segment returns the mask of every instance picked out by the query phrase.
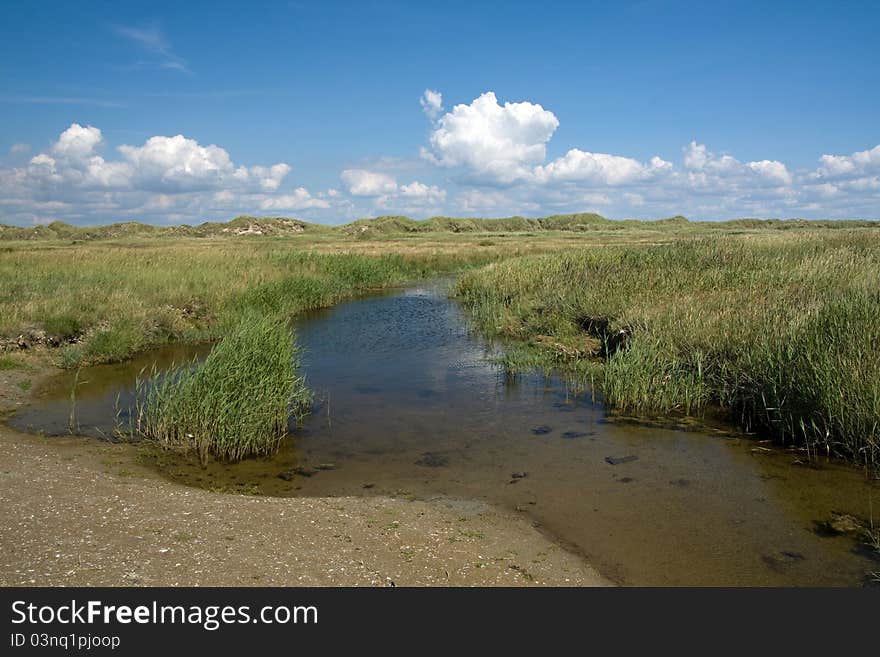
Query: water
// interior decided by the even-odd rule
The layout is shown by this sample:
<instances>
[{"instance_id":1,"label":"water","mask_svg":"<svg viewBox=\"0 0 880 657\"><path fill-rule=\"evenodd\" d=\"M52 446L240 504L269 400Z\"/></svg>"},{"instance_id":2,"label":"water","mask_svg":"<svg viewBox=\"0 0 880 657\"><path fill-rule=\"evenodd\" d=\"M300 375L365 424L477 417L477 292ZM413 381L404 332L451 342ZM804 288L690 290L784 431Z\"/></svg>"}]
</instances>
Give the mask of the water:
<instances>
[{"instance_id":1,"label":"water","mask_svg":"<svg viewBox=\"0 0 880 657\"><path fill-rule=\"evenodd\" d=\"M837 511L866 519L880 504L880 489L859 471L831 463L796 465L799 453L757 450L755 441L728 431L659 428L617 421L588 393L575 394L561 379L533 375L510 379L491 363L484 343L470 333L462 312L438 286L424 286L348 303L301 318L297 323L307 381L316 393L315 410L275 457L228 465L213 463L204 469L194 460L157 452L152 458L165 475L182 482L216 489L289 496L394 495L426 499L468 499L522 512L555 541L578 552L610 579L626 585L861 585L880 567L852 536L823 536L816 526ZM165 350L124 365L89 368L78 378L76 419L81 433L111 436L117 412L124 421L135 374L156 359L160 368L205 352L205 347ZM32 406L12 419L15 426L57 434L68 431L72 379L68 375L43 389Z\"/></svg>"}]
</instances>

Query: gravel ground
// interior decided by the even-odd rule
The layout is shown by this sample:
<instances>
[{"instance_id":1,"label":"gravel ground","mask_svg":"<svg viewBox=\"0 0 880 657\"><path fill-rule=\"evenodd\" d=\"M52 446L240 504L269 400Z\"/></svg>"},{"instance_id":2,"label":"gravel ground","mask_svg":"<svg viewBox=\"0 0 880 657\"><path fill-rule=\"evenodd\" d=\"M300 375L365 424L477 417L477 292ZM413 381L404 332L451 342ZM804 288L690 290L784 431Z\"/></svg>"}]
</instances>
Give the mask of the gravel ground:
<instances>
[{"instance_id":1,"label":"gravel ground","mask_svg":"<svg viewBox=\"0 0 880 657\"><path fill-rule=\"evenodd\" d=\"M525 518L473 502L442 499L426 502L383 497L343 498L262 498L211 492L171 483L137 462L135 448L76 438L38 438L0 427L0 585L102 585L161 586L234 585L285 586L308 585L406 586L439 585L603 585L607 583L579 557L564 550L536 530Z\"/></svg>"}]
</instances>

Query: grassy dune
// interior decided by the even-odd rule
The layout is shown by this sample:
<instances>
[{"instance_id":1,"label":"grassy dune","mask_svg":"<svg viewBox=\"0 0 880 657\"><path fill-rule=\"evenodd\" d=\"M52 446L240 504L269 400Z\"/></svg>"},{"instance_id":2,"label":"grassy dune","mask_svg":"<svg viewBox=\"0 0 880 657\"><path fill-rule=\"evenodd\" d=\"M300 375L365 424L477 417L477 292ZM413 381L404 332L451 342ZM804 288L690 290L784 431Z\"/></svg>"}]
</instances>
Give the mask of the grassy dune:
<instances>
[{"instance_id":1,"label":"grassy dune","mask_svg":"<svg viewBox=\"0 0 880 657\"><path fill-rule=\"evenodd\" d=\"M877 463L880 449L880 232L842 230L770 235L718 236L661 246L617 247L507 260L464 275L455 290L482 329L490 335L510 339L520 346L508 355L509 367L560 364L597 382L608 404L631 413L699 413L710 405L721 405L747 426L786 441L798 441L861 461Z\"/></svg>"},{"instance_id":2,"label":"grassy dune","mask_svg":"<svg viewBox=\"0 0 880 657\"><path fill-rule=\"evenodd\" d=\"M23 227L0 224L0 241L44 241L48 240L85 241L116 239L169 237L182 238L220 238L244 236L287 236L298 235L336 239L350 237L361 239L379 239L390 236L448 233L458 234L477 233L517 233L559 231L579 233L633 231L720 232L797 230L806 228L841 229L860 227L880 227L880 221L775 219L740 219L727 221L693 222L681 216L657 220L612 220L595 213L574 213L535 218L517 216L496 219L435 216L424 220L415 220L405 216L384 216L359 220L339 226L331 226L282 217L257 217L244 215L227 222L205 222L194 226L186 225L159 226L134 222L123 222L97 226L78 227L58 221L45 225Z\"/></svg>"}]
</instances>

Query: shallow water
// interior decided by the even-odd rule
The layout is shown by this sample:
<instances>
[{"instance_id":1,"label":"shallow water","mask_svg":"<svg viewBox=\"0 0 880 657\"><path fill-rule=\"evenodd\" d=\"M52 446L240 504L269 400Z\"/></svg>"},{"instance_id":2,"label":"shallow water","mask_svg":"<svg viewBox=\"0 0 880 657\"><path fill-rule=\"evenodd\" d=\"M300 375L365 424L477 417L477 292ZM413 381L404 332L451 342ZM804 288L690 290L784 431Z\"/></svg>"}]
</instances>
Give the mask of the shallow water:
<instances>
[{"instance_id":1,"label":"shallow water","mask_svg":"<svg viewBox=\"0 0 880 657\"><path fill-rule=\"evenodd\" d=\"M399 495L425 499L467 499L499 505L528 515L540 529L570 549L578 551L611 580L628 585L862 585L880 566L851 536L824 537L815 527L837 511L868 518L872 507L880 509L880 489L856 470L831 463L795 465L802 455L778 450L756 451L756 442L732 432L672 430L616 421L588 393L574 394L561 379L539 375L508 378L488 359L485 343L469 333L462 311L436 286L424 286L348 303L301 318L296 324L308 383L316 392L315 410L275 457L231 465L211 464L206 468L174 455L158 454L151 457L167 476L196 486L280 495ZM118 412L123 424L135 374L156 359L160 368L204 352L205 346L160 351L128 364L84 369L77 386L77 422L80 433L111 436ZM12 419L14 426L53 433L68 432L72 379L65 376L39 391L35 404Z\"/></svg>"}]
</instances>

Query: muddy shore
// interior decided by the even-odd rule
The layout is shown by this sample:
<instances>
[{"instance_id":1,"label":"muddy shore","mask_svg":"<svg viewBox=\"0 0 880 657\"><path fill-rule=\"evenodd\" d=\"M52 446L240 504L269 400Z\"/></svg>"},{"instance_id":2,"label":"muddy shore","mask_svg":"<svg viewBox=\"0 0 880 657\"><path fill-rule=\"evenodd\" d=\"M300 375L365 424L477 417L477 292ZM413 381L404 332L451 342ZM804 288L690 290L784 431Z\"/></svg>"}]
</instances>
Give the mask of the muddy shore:
<instances>
[{"instance_id":1,"label":"muddy shore","mask_svg":"<svg viewBox=\"0 0 880 657\"><path fill-rule=\"evenodd\" d=\"M251 585L266 586L335 585L378 586L607 585L607 581L579 557L557 546L522 517L481 503L445 498L427 502L387 497L278 498L237 495L191 488L167 480L137 461L137 448L81 438L46 438L20 433L0 424L0 585L167 586ZM38 380L52 369L36 353L26 369L0 373L0 410L12 410L27 398L20 382Z\"/></svg>"}]
</instances>

